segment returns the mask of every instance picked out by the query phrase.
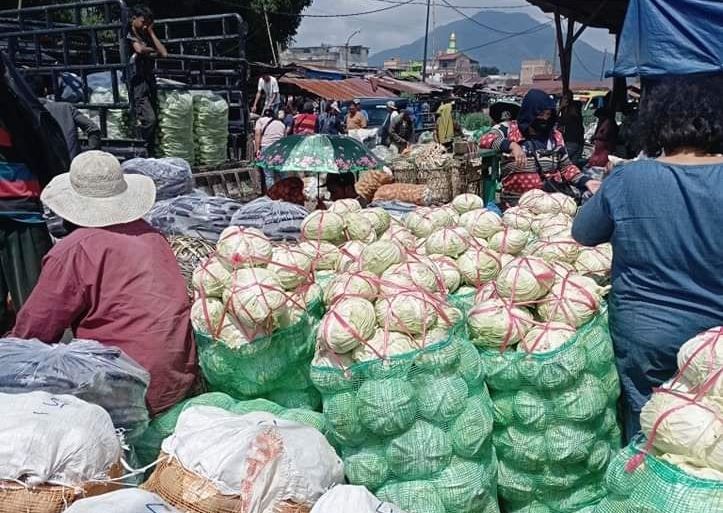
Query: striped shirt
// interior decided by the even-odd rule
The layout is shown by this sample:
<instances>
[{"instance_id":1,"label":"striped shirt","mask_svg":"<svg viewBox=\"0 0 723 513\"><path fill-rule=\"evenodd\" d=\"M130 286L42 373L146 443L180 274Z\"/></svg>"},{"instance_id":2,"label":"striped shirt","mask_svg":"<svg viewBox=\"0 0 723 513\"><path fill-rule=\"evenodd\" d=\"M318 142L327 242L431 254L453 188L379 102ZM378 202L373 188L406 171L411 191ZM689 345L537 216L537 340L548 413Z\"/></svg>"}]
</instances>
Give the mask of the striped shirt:
<instances>
[{"instance_id":1,"label":"striped shirt","mask_svg":"<svg viewBox=\"0 0 723 513\"><path fill-rule=\"evenodd\" d=\"M42 223L42 209L40 201L40 184L27 165L21 162L21 158L13 144L12 136L0 121L0 218L8 218L16 221L30 223Z\"/></svg>"},{"instance_id":2,"label":"striped shirt","mask_svg":"<svg viewBox=\"0 0 723 513\"><path fill-rule=\"evenodd\" d=\"M586 178L572 162L567 154L562 134L557 130L553 131L545 148L537 148L533 142L525 139L516 122L510 121L509 127L498 125L484 135L480 141L480 147L486 149L492 149L505 153L509 152L509 143L514 142L519 143L527 155L525 165L521 168L516 165L514 158L507 156L503 158L501 169L502 183L502 199L506 206L513 206L524 192L533 189L541 189L543 185L541 174L547 180L559 182L566 182L579 188L585 184Z\"/></svg>"}]
</instances>

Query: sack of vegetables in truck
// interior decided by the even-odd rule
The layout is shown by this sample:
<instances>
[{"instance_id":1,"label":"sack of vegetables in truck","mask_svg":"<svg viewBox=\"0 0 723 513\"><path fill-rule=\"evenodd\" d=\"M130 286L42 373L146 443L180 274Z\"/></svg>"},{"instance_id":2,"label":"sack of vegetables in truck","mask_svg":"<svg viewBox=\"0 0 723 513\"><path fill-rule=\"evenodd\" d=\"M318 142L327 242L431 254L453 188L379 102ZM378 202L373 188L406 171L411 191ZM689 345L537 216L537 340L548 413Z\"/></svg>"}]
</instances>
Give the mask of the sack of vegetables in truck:
<instances>
[{"instance_id":1,"label":"sack of vegetables in truck","mask_svg":"<svg viewBox=\"0 0 723 513\"><path fill-rule=\"evenodd\" d=\"M119 349L105 346L96 341L76 339L67 344L48 345L36 339L27 340L12 338L0 339L0 393L22 394L34 391L41 391L53 394L67 394L100 406L109 413L115 427L123 431L125 439L131 443L145 430L149 420L145 397L151 375Z\"/></svg>"},{"instance_id":2,"label":"sack of vegetables in truck","mask_svg":"<svg viewBox=\"0 0 723 513\"><path fill-rule=\"evenodd\" d=\"M342 462L322 434L310 427L281 419L267 413L251 413L240 415L209 406L194 406L181 413L174 434L163 441L163 457L143 487L157 494L168 503L182 511L198 513L251 513L260 512L293 513L308 512L316 501L331 487L344 481Z\"/></svg>"},{"instance_id":3,"label":"sack of vegetables in truck","mask_svg":"<svg viewBox=\"0 0 723 513\"><path fill-rule=\"evenodd\" d=\"M112 479L120 477L121 446L110 417L100 406L93 405L69 395L56 395L40 391L23 394L0 394L0 407L3 413L0 423L0 436L4 442L0 447L0 513L60 513L78 499L115 490Z\"/></svg>"},{"instance_id":4,"label":"sack of vegetables in truck","mask_svg":"<svg viewBox=\"0 0 723 513\"><path fill-rule=\"evenodd\" d=\"M503 267L493 287L481 289L467 317L468 338L479 350L494 405L494 444L499 462L498 491L506 511L523 512L575 513L598 502L604 496L603 477L612 453L619 448L620 434L616 416L616 405L619 395L619 384L602 296L605 291L591 279L573 273L559 274L540 257L521 257L513 260Z\"/></svg>"},{"instance_id":5,"label":"sack of vegetables in truck","mask_svg":"<svg viewBox=\"0 0 723 513\"><path fill-rule=\"evenodd\" d=\"M314 325L321 313L321 290L313 281L313 259L297 245L273 245L263 233L256 229L231 226L222 233L214 253L195 270L193 282L197 298L192 307L191 318L196 334L201 370L211 390L224 392L237 399L266 398L285 407L317 409L320 404L319 395L309 381L308 370L314 349Z\"/></svg>"},{"instance_id":6,"label":"sack of vegetables in truck","mask_svg":"<svg viewBox=\"0 0 723 513\"><path fill-rule=\"evenodd\" d=\"M665 455L661 456L654 451L649 451L649 441L641 434L612 459L604 481L606 496L594 509L592 513L625 513L634 512L657 513L691 513L723 511L723 473L690 465Z\"/></svg>"},{"instance_id":7,"label":"sack of vegetables in truck","mask_svg":"<svg viewBox=\"0 0 723 513\"><path fill-rule=\"evenodd\" d=\"M341 294L330 304L317 332L317 352L311 367L311 379L322 395L324 412L328 425L328 438L342 456L347 479L351 484L365 486L382 501L391 503L410 513L498 513L496 490L497 465L492 443L493 414L480 357L474 347L460 336L462 313L447 303L443 293L429 291L434 284L421 279L422 273L406 274L403 265L394 273L368 276L371 287L363 293ZM420 282L415 285L412 275Z\"/></svg>"}]
</instances>

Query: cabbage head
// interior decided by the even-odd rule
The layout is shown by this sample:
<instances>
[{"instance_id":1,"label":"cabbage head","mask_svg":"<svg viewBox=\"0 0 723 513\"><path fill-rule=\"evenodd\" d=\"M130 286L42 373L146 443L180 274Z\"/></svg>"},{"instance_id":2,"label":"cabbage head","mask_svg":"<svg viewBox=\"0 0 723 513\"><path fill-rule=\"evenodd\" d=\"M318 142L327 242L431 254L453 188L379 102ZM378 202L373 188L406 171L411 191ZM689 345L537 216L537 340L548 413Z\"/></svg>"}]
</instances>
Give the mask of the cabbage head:
<instances>
[{"instance_id":1,"label":"cabbage head","mask_svg":"<svg viewBox=\"0 0 723 513\"><path fill-rule=\"evenodd\" d=\"M340 299L347 297L360 297L370 301L375 301L379 294L378 278L370 273L361 271L340 274L335 277L326 288L324 294L324 302L328 307Z\"/></svg>"},{"instance_id":2,"label":"cabbage head","mask_svg":"<svg viewBox=\"0 0 723 513\"><path fill-rule=\"evenodd\" d=\"M581 246L574 239L559 239L555 238L550 240L539 240L532 245L529 253L534 256L538 256L548 262L553 263L559 263L574 264L579 255Z\"/></svg>"},{"instance_id":3,"label":"cabbage head","mask_svg":"<svg viewBox=\"0 0 723 513\"><path fill-rule=\"evenodd\" d=\"M456 228L442 228L432 233L426 240L425 247L427 255L442 255L456 258L463 253L469 248L469 239L464 232Z\"/></svg>"},{"instance_id":4,"label":"cabbage head","mask_svg":"<svg viewBox=\"0 0 723 513\"><path fill-rule=\"evenodd\" d=\"M429 258L431 258L443 280L447 293L449 294L453 293L460 287L462 278L456 262L452 259L448 257L439 255L435 255Z\"/></svg>"},{"instance_id":5,"label":"cabbage head","mask_svg":"<svg viewBox=\"0 0 723 513\"><path fill-rule=\"evenodd\" d=\"M409 230L402 226L399 226L392 224L388 230L380 237L380 240L390 240L401 244L404 248L413 249L417 247L417 237Z\"/></svg>"},{"instance_id":6,"label":"cabbage head","mask_svg":"<svg viewBox=\"0 0 723 513\"><path fill-rule=\"evenodd\" d=\"M308 241L315 242L326 241L335 244L339 243L344 240L344 218L340 215L327 210L317 210L312 212L303 220L300 228L302 237Z\"/></svg>"},{"instance_id":7,"label":"cabbage head","mask_svg":"<svg viewBox=\"0 0 723 513\"><path fill-rule=\"evenodd\" d=\"M527 309L516 307L506 301L499 299L491 299L484 302L477 304L469 311L467 321L472 341L475 345L483 347L493 347L510 346L516 344L523 339L532 326L533 318Z\"/></svg>"},{"instance_id":8,"label":"cabbage head","mask_svg":"<svg viewBox=\"0 0 723 513\"><path fill-rule=\"evenodd\" d=\"M503 224L512 228L527 231L531 230L535 215L527 209L517 206L508 209L503 213L502 220Z\"/></svg>"},{"instance_id":9,"label":"cabbage head","mask_svg":"<svg viewBox=\"0 0 723 513\"><path fill-rule=\"evenodd\" d=\"M332 271L336 269L340 256L339 248L329 242L321 241L307 241L302 242L298 246L299 250L308 255L312 260L312 268L316 271Z\"/></svg>"},{"instance_id":10,"label":"cabbage head","mask_svg":"<svg viewBox=\"0 0 723 513\"><path fill-rule=\"evenodd\" d=\"M417 410L417 404L415 399L416 391L406 379L392 378L390 379L368 380L362 384L357 393L357 399L359 419L363 426L374 434L387 437L397 435L407 430L414 423Z\"/></svg>"},{"instance_id":11,"label":"cabbage head","mask_svg":"<svg viewBox=\"0 0 723 513\"><path fill-rule=\"evenodd\" d=\"M403 262L405 258L404 248L399 243L388 240L380 240L367 245L362 251L360 255L360 266L362 270L370 272L378 276L380 276L393 265Z\"/></svg>"},{"instance_id":12,"label":"cabbage head","mask_svg":"<svg viewBox=\"0 0 723 513\"><path fill-rule=\"evenodd\" d=\"M431 209L424 208L420 208L409 213L405 218L405 226L417 238L426 238L434 231L435 226L431 218Z\"/></svg>"},{"instance_id":13,"label":"cabbage head","mask_svg":"<svg viewBox=\"0 0 723 513\"><path fill-rule=\"evenodd\" d=\"M502 253L513 255L517 255L524 249L528 242L529 236L528 232L508 227L506 227L502 230L492 235L489 240L489 247L493 250Z\"/></svg>"},{"instance_id":14,"label":"cabbage head","mask_svg":"<svg viewBox=\"0 0 723 513\"><path fill-rule=\"evenodd\" d=\"M602 244L594 247L581 247L577 258L574 263L574 267L580 274L591 277L597 280L606 280L610 275L612 264L612 246L609 244Z\"/></svg>"},{"instance_id":15,"label":"cabbage head","mask_svg":"<svg viewBox=\"0 0 723 513\"><path fill-rule=\"evenodd\" d=\"M593 279L575 274L569 274L564 278L555 282L548 295L544 297L538 306L538 314L544 321L554 321L564 323L574 327L579 327L589 321L599 312L602 290Z\"/></svg>"},{"instance_id":16,"label":"cabbage head","mask_svg":"<svg viewBox=\"0 0 723 513\"><path fill-rule=\"evenodd\" d=\"M497 291L502 298L508 298L515 302L526 302L538 300L550 291L555 279L555 274L553 270L543 259L536 257L520 257L507 264L501 271L496 281Z\"/></svg>"},{"instance_id":17,"label":"cabbage head","mask_svg":"<svg viewBox=\"0 0 723 513\"><path fill-rule=\"evenodd\" d=\"M552 203L548 198L549 194L540 189L531 189L523 194L518 201L518 206L528 210L535 214L542 214L549 213L549 204Z\"/></svg>"},{"instance_id":18,"label":"cabbage head","mask_svg":"<svg viewBox=\"0 0 723 513\"><path fill-rule=\"evenodd\" d=\"M528 353L544 353L552 351L562 346L575 335L576 330L570 326L566 324L555 322L549 322L544 325L532 327L518 346L516 350Z\"/></svg>"},{"instance_id":19,"label":"cabbage head","mask_svg":"<svg viewBox=\"0 0 723 513\"><path fill-rule=\"evenodd\" d=\"M344 216L350 213L360 212L362 209L361 204L355 199L342 199L333 202L329 208L329 211Z\"/></svg>"},{"instance_id":20,"label":"cabbage head","mask_svg":"<svg viewBox=\"0 0 723 513\"><path fill-rule=\"evenodd\" d=\"M706 467L708 456L720 439L723 432L723 417L720 407L713 402L704 398L699 400L692 394L672 393L661 391L652 393L651 399L642 407L640 418L641 429L648 439L653 441L653 445L659 452L677 454L683 456L691 463Z\"/></svg>"},{"instance_id":21,"label":"cabbage head","mask_svg":"<svg viewBox=\"0 0 723 513\"><path fill-rule=\"evenodd\" d=\"M433 297L420 291L416 292L404 292L391 297L380 298L377 302L375 308L377 323L386 331L396 331L412 337L425 334L433 327L437 320L436 306Z\"/></svg>"},{"instance_id":22,"label":"cabbage head","mask_svg":"<svg viewBox=\"0 0 723 513\"><path fill-rule=\"evenodd\" d=\"M463 318L463 314L459 309L445 303L442 303L439 307L437 313L437 321L436 328L440 328L445 330L449 330L458 324Z\"/></svg>"},{"instance_id":23,"label":"cabbage head","mask_svg":"<svg viewBox=\"0 0 723 513\"><path fill-rule=\"evenodd\" d=\"M723 327L715 327L697 335L682 345L678 352L677 361L682 378L695 387L708 383L711 379L713 374L723 367ZM710 391L710 395L723 396L723 376L719 376Z\"/></svg>"},{"instance_id":24,"label":"cabbage head","mask_svg":"<svg viewBox=\"0 0 723 513\"><path fill-rule=\"evenodd\" d=\"M576 215L578 207L576 201L571 197L561 193L551 193L550 197L554 199L557 204L558 208L556 213L560 213L573 217Z\"/></svg>"},{"instance_id":25,"label":"cabbage head","mask_svg":"<svg viewBox=\"0 0 723 513\"><path fill-rule=\"evenodd\" d=\"M276 275L264 268L243 268L235 271L232 275L232 285L224 294L223 300L228 306L229 311L246 327L253 327L269 319L272 314L286 305L289 297Z\"/></svg>"},{"instance_id":26,"label":"cabbage head","mask_svg":"<svg viewBox=\"0 0 723 513\"><path fill-rule=\"evenodd\" d=\"M359 241L353 240L345 243L339 247L339 259L337 263L336 270L339 272L356 271L360 270L359 260L360 260L361 253L367 245L366 243Z\"/></svg>"},{"instance_id":27,"label":"cabbage head","mask_svg":"<svg viewBox=\"0 0 723 513\"><path fill-rule=\"evenodd\" d=\"M500 299L497 289L496 283L493 281L485 284L476 291L474 299L474 303L480 303L492 299Z\"/></svg>"},{"instance_id":28,"label":"cabbage head","mask_svg":"<svg viewBox=\"0 0 723 513\"><path fill-rule=\"evenodd\" d=\"M544 214L537 217L536 222L532 224L541 239L547 239L555 237L565 237L570 238L570 234L572 225L572 219L566 215L562 214Z\"/></svg>"},{"instance_id":29,"label":"cabbage head","mask_svg":"<svg viewBox=\"0 0 723 513\"><path fill-rule=\"evenodd\" d=\"M223 303L217 299L208 297L198 299L193 303L190 314L192 324L195 330L200 331L215 337L220 330L221 325L226 321L226 309Z\"/></svg>"},{"instance_id":30,"label":"cabbage head","mask_svg":"<svg viewBox=\"0 0 723 513\"><path fill-rule=\"evenodd\" d=\"M458 213L452 208L446 205L431 209L428 216L432 223L434 230L453 226L457 224L459 217Z\"/></svg>"},{"instance_id":31,"label":"cabbage head","mask_svg":"<svg viewBox=\"0 0 723 513\"><path fill-rule=\"evenodd\" d=\"M414 287L429 292L437 292L442 286L442 277L437 273L436 268L432 261L425 258L421 258L416 256L411 256L406 262L394 265L387 270L382 276L382 290L389 290L389 288L384 289L387 282L398 283L408 289L407 284L411 281ZM396 281L397 276L402 276L410 280L404 279Z\"/></svg>"},{"instance_id":32,"label":"cabbage head","mask_svg":"<svg viewBox=\"0 0 723 513\"><path fill-rule=\"evenodd\" d=\"M484 203L481 197L477 195L468 193L464 193L459 195L458 195L453 199L451 204L454 209L461 215L467 212L484 208Z\"/></svg>"},{"instance_id":33,"label":"cabbage head","mask_svg":"<svg viewBox=\"0 0 723 513\"><path fill-rule=\"evenodd\" d=\"M356 240L368 243L373 242L376 238L376 232L370 220L365 217L360 213L350 213L344 216L344 235L347 240Z\"/></svg>"},{"instance_id":34,"label":"cabbage head","mask_svg":"<svg viewBox=\"0 0 723 513\"><path fill-rule=\"evenodd\" d=\"M503 229L502 220L499 215L491 211L484 209L478 209L466 212L460 216L459 225L465 228L474 237L482 239L487 239L499 231Z\"/></svg>"},{"instance_id":35,"label":"cabbage head","mask_svg":"<svg viewBox=\"0 0 723 513\"><path fill-rule=\"evenodd\" d=\"M235 226L230 226L221 233L217 245L217 255L220 259L234 268L243 267L262 267L268 264L271 259L272 253L272 244L268 239L259 229Z\"/></svg>"},{"instance_id":36,"label":"cabbage head","mask_svg":"<svg viewBox=\"0 0 723 513\"><path fill-rule=\"evenodd\" d=\"M351 353L355 362L364 362L378 360L409 353L420 350L413 339L402 333L391 331L387 331L377 328L373 336L367 342L360 345Z\"/></svg>"},{"instance_id":37,"label":"cabbage head","mask_svg":"<svg viewBox=\"0 0 723 513\"><path fill-rule=\"evenodd\" d=\"M391 217L389 213L382 208L376 207L362 209L359 214L369 220L374 228L375 232L378 237L388 230L390 226Z\"/></svg>"},{"instance_id":38,"label":"cabbage head","mask_svg":"<svg viewBox=\"0 0 723 513\"><path fill-rule=\"evenodd\" d=\"M278 246L273 249L271 260L267 268L270 272L275 274L278 279L286 290L292 290L304 283L311 281L310 271L311 271L312 260L306 253L294 246Z\"/></svg>"},{"instance_id":39,"label":"cabbage head","mask_svg":"<svg viewBox=\"0 0 723 513\"><path fill-rule=\"evenodd\" d=\"M498 254L491 250L483 248L470 248L457 259L457 264L465 283L471 286L478 287L488 282L495 280L500 272L500 259Z\"/></svg>"},{"instance_id":40,"label":"cabbage head","mask_svg":"<svg viewBox=\"0 0 723 513\"><path fill-rule=\"evenodd\" d=\"M192 278L193 289L208 297L214 297L218 298L222 297L224 289L230 286L231 282L231 273L225 264L215 256L211 256L203 261L194 271Z\"/></svg>"},{"instance_id":41,"label":"cabbage head","mask_svg":"<svg viewBox=\"0 0 723 513\"><path fill-rule=\"evenodd\" d=\"M442 429L422 420L417 420L410 429L390 441L386 452L387 460L393 473L399 476L404 476L408 479L427 479L443 469L449 464L452 456L452 447L450 437Z\"/></svg>"},{"instance_id":42,"label":"cabbage head","mask_svg":"<svg viewBox=\"0 0 723 513\"><path fill-rule=\"evenodd\" d=\"M317 336L318 342L338 354L348 353L354 350L361 344L366 342L374 335L376 328L376 318L373 304L366 299L355 297L345 297L336 302L323 317L318 329Z\"/></svg>"}]
</instances>

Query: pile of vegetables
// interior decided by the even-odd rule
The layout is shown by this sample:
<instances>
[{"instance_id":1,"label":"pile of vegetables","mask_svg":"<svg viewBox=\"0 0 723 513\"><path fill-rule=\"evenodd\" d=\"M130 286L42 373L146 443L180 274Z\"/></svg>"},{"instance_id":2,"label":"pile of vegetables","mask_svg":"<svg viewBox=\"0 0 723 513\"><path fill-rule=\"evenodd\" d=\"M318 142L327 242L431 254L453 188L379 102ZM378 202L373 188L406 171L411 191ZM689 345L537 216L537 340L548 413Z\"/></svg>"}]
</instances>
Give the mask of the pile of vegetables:
<instances>
[{"instance_id":1,"label":"pile of vegetables","mask_svg":"<svg viewBox=\"0 0 723 513\"><path fill-rule=\"evenodd\" d=\"M191 310L191 318L197 337L200 366L212 390L226 393L237 399L253 399L263 397L290 408L301 407L318 408L320 398L309 382L308 366L313 354L314 340L313 333L314 323L321 313L321 289L313 283L312 260L299 246L273 243L258 229L232 226L222 232L215 252L196 269L192 279L196 299Z\"/></svg>"},{"instance_id":2,"label":"pile of vegetables","mask_svg":"<svg viewBox=\"0 0 723 513\"><path fill-rule=\"evenodd\" d=\"M404 511L443 513L499 512L496 495L496 463L491 443L493 422L492 410L479 354L460 334L462 313L445 301L449 283L460 278L453 273L444 273L432 258L418 253L419 245L410 243L416 238L394 222L378 241L365 244L351 239L340 246L334 276L321 285L326 309L317 331L317 350L311 367L311 379L321 394L329 439L344 459L346 475L351 484L366 486L382 500L399 505ZM437 255L443 263L447 256ZM444 247L446 238L438 242Z\"/></svg>"},{"instance_id":3,"label":"pile of vegetables","mask_svg":"<svg viewBox=\"0 0 723 513\"><path fill-rule=\"evenodd\" d=\"M642 433L612 460L605 479L607 497L595 508L594 513L617 513L623 511L644 511L652 513L696 513L700 511L720 511L723 504L723 327L714 327L694 337L683 344L678 353L678 374L654 392L642 410L640 420Z\"/></svg>"}]
</instances>

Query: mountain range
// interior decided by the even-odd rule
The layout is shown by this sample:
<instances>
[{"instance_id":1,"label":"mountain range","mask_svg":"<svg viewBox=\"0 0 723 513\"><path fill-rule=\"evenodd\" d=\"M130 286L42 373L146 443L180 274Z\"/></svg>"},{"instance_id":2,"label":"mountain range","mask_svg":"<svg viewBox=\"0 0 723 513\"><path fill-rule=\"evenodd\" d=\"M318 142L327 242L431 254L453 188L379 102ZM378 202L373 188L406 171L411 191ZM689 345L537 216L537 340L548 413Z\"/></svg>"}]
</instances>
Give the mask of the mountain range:
<instances>
[{"instance_id":1,"label":"mountain range","mask_svg":"<svg viewBox=\"0 0 723 513\"><path fill-rule=\"evenodd\" d=\"M496 67L502 72L519 74L522 60L533 59L544 59L551 60L555 51L555 36L554 21L544 26L527 14L495 11L481 11L470 18L483 25L494 28L497 32L483 27L468 19L461 19L439 27L430 32L429 44L430 59L435 46L440 50L446 50L451 32L456 34L457 48L478 61L482 67ZM575 43L572 67L572 79L590 81L599 80L605 54L579 38ZM385 50L370 56L369 63L373 66L381 66L386 59L398 57L404 60L421 60L424 46L424 36L406 45ZM611 64L609 55L607 65Z\"/></svg>"}]
</instances>

